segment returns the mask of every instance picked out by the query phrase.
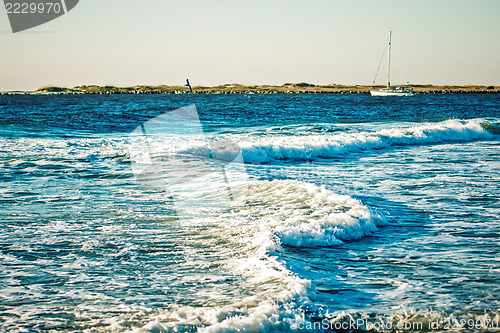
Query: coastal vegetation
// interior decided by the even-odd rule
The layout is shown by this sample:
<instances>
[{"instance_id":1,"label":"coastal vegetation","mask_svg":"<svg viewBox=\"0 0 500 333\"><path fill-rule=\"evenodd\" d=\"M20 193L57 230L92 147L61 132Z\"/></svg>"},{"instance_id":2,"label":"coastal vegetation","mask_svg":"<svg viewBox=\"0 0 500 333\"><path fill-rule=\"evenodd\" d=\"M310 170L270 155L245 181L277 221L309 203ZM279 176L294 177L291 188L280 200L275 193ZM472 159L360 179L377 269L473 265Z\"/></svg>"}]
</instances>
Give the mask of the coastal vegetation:
<instances>
[{"instance_id":1,"label":"coastal vegetation","mask_svg":"<svg viewBox=\"0 0 500 333\"><path fill-rule=\"evenodd\" d=\"M245 85L234 83L227 84L209 87L207 86L194 86L192 93L187 86L147 85L141 85L125 87L120 87L109 85L102 86L94 85L82 85L71 88L56 86L44 86L35 91L25 92L16 92L16 93L39 94L181 94L185 93L206 94L262 94L285 93L368 93L370 89L378 89L384 86L354 85L346 85L338 84L320 85L304 82L299 83L285 83L281 86L273 85ZM405 85L406 88L413 89L414 93L500 93L500 86L460 85L446 85L414 84L412 85ZM9 92L4 92L1 94L9 94Z\"/></svg>"}]
</instances>

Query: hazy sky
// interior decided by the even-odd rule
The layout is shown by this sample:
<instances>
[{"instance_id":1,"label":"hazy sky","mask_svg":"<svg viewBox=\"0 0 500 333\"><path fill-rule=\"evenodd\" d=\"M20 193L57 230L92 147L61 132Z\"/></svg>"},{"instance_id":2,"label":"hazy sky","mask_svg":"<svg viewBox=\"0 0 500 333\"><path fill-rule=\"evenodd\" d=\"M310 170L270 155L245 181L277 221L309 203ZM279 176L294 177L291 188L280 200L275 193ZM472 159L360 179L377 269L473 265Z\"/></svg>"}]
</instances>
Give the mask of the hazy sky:
<instances>
[{"instance_id":1,"label":"hazy sky","mask_svg":"<svg viewBox=\"0 0 500 333\"><path fill-rule=\"evenodd\" d=\"M282 0L188 0L80 0L79 4L67 14L44 25L16 34L11 33L5 8L0 8L0 90L30 90L46 85L74 86L83 84L116 85L157 84L182 85L188 77L193 85L215 85L227 83L258 84L281 84L288 82L371 84L387 40L389 30L393 30L392 83L475 84L500 85L500 0L376 0L314 0L308 1ZM385 67L377 82L384 83Z\"/></svg>"}]
</instances>

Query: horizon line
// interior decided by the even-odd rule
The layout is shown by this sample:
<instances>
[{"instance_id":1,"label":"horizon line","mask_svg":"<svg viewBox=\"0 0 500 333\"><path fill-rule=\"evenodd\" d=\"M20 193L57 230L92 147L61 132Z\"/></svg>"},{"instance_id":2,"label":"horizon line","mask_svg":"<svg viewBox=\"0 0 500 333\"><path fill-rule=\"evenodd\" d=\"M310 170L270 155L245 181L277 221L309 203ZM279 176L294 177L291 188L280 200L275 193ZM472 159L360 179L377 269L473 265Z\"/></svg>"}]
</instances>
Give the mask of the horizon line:
<instances>
[{"instance_id":1,"label":"horizon line","mask_svg":"<svg viewBox=\"0 0 500 333\"><path fill-rule=\"evenodd\" d=\"M244 84L235 82L233 83L226 83L214 85L192 85L193 88L213 88L227 86L258 87L283 87L288 85L292 86L296 86L304 88L311 87L333 87L337 86L348 87L375 87L386 86L386 84L350 84L340 83L318 84L302 81L304 82L287 82L280 84ZM141 84L125 85L103 84L80 84L72 87L68 86L52 84L45 84L34 90L3 90L0 92L34 92L48 88L57 88L72 89L81 87L120 88L145 87L185 87L185 85L165 84ZM452 87L500 87L500 85L494 84L475 84L471 83L465 84L456 84L450 83L444 84L422 83L406 83L402 84L391 84L391 86L404 86L437 87L443 87L447 86Z\"/></svg>"}]
</instances>

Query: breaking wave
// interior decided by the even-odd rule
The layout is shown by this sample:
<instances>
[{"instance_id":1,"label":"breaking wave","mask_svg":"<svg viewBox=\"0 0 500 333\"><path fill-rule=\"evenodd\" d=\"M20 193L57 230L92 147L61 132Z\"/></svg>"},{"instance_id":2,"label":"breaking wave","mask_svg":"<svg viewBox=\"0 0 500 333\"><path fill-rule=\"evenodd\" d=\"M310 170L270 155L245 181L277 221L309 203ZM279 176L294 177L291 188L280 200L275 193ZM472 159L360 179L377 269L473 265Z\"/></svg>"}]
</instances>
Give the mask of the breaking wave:
<instances>
[{"instance_id":1,"label":"breaking wave","mask_svg":"<svg viewBox=\"0 0 500 333\"><path fill-rule=\"evenodd\" d=\"M281 135L262 137L248 137L238 142L242 150L245 162L256 163L266 163L274 160L301 159L333 158L350 153L371 150L385 149L390 147L431 144L489 139L493 137L494 133L489 123L485 123L480 120L449 120L445 122L416 125L409 127L397 127L372 131L363 131L352 133L320 134L299 135L295 136Z\"/></svg>"},{"instance_id":2,"label":"breaking wave","mask_svg":"<svg viewBox=\"0 0 500 333\"><path fill-rule=\"evenodd\" d=\"M289 331L306 324L310 320L303 310L313 305L309 297L314 288L309 280L301 277L289 269L282 255L286 250L286 246L301 247L334 246L349 240L362 238L375 232L385 222L382 218L374 214L359 201L348 196L338 195L323 187L308 183L288 180L253 181L245 186L246 195L242 197L232 212L220 217L219 223L226 225L222 234L212 234L234 244L239 244L239 250L222 265L233 274L244 278L244 284L239 286L243 290L252 290L252 295L245 297L227 306L214 308L176 307L152 321L137 332L151 331L167 331L188 325L198 326L202 332L251 331L268 332Z\"/></svg>"}]
</instances>

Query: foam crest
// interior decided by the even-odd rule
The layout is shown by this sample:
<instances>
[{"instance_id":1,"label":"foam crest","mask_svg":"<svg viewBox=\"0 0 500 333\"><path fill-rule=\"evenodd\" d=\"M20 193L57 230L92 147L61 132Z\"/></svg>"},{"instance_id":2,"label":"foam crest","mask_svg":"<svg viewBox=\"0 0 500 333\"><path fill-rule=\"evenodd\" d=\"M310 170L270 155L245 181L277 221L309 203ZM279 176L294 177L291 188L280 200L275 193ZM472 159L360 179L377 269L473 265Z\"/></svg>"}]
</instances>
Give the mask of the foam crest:
<instances>
[{"instance_id":1,"label":"foam crest","mask_svg":"<svg viewBox=\"0 0 500 333\"><path fill-rule=\"evenodd\" d=\"M322 186L290 180L260 181L249 186L249 194L247 199L259 206L264 223L275 237L284 245L299 247L331 246L340 244L347 240L360 239L376 231L378 226L385 223L381 217L374 214L359 201L348 196L336 194Z\"/></svg>"},{"instance_id":2,"label":"foam crest","mask_svg":"<svg viewBox=\"0 0 500 333\"><path fill-rule=\"evenodd\" d=\"M246 186L246 196L242 197L240 204L235 207L232 218L233 224L239 231L236 241L244 245L242 257L233 259L227 263L227 268L245 278L249 286L258 286L255 300L258 304L247 315L231 318L212 326L208 331L217 332L227 329L253 331L257 326L259 331L287 331L308 320L303 312L299 310L312 304L308 296L312 288L310 280L302 278L288 269L281 255L285 250L282 246L304 246L311 247L336 245L348 240L361 238L377 230L377 226L384 223L381 218L373 215L367 207L357 200L348 196L338 195L322 186L291 180L254 181ZM272 306L268 302L272 299Z\"/></svg>"},{"instance_id":3,"label":"foam crest","mask_svg":"<svg viewBox=\"0 0 500 333\"><path fill-rule=\"evenodd\" d=\"M242 150L245 162L263 163L274 160L332 158L350 153L368 150L382 149L394 146L400 146L430 144L436 144L446 142L458 142L492 138L493 134L485 128L481 120L449 120L441 123L432 123L410 126L404 126L374 131L362 131L354 133L322 134L311 134L291 136L287 135L277 135L265 137L247 137L238 142Z\"/></svg>"},{"instance_id":4,"label":"foam crest","mask_svg":"<svg viewBox=\"0 0 500 333\"><path fill-rule=\"evenodd\" d=\"M241 149L244 162L257 163L266 163L274 160L332 158L355 152L375 150L398 146L416 145L491 139L498 131L498 125L486 122L480 119L472 120L450 120L438 123L431 123L414 125L402 124L395 125L396 127L381 129L373 131L362 126L358 130L317 132L309 128L297 128L285 133L274 131L270 133L252 132L241 134L220 135L210 138L211 145L221 146L224 142L235 150ZM4 154L0 153L0 157L21 157L29 153L32 160L40 159L37 163L43 163L42 159L60 159L64 161L90 161L119 158L124 160L130 158L130 147L142 147L152 154L191 154L204 156L206 149L206 143L195 135L186 135L181 137L173 136L128 137L124 136L99 138L74 138L68 139L42 138L20 138L16 139L0 138L0 145ZM149 164L149 159L140 155L131 157ZM228 153L232 157L230 149L221 150L223 160ZM16 159L9 162L15 165Z\"/></svg>"},{"instance_id":5,"label":"foam crest","mask_svg":"<svg viewBox=\"0 0 500 333\"><path fill-rule=\"evenodd\" d=\"M289 331L309 321L306 314L300 309L309 307L313 304L309 297L312 287L311 281L301 277L289 270L282 256L286 246L332 246L348 240L361 238L377 230L377 225L383 224L383 220L371 213L369 209L360 202L348 196L338 195L327 189L313 184L290 180L252 181L241 190L246 193L239 198L232 212L221 215L218 222L224 225L219 234L213 233L212 237L219 237L236 246L238 250L221 265L230 273L242 278L238 287L244 294L246 289L252 291L247 295L242 295L241 299L226 306L197 308L193 307L175 307L155 318L138 332L190 327L198 327L201 332L253 331L266 332L279 331Z\"/></svg>"},{"instance_id":6,"label":"foam crest","mask_svg":"<svg viewBox=\"0 0 500 333\"><path fill-rule=\"evenodd\" d=\"M309 321L300 309L311 305L309 294L312 288L311 281L300 277L288 269L281 255L284 250L283 246L332 246L348 240L361 238L377 230L377 225L385 224L381 218L373 215L367 207L357 200L348 196L338 195L321 186L292 180L254 181L246 186L246 194L236 206L231 218L233 227L239 231L233 241L243 244L242 255L231 260L226 264L228 269L245 278L247 286L255 290L255 295L242 300L240 305L246 304L239 315L229 317L204 329L207 332L224 332L228 330L243 331L287 331Z\"/></svg>"}]
</instances>

